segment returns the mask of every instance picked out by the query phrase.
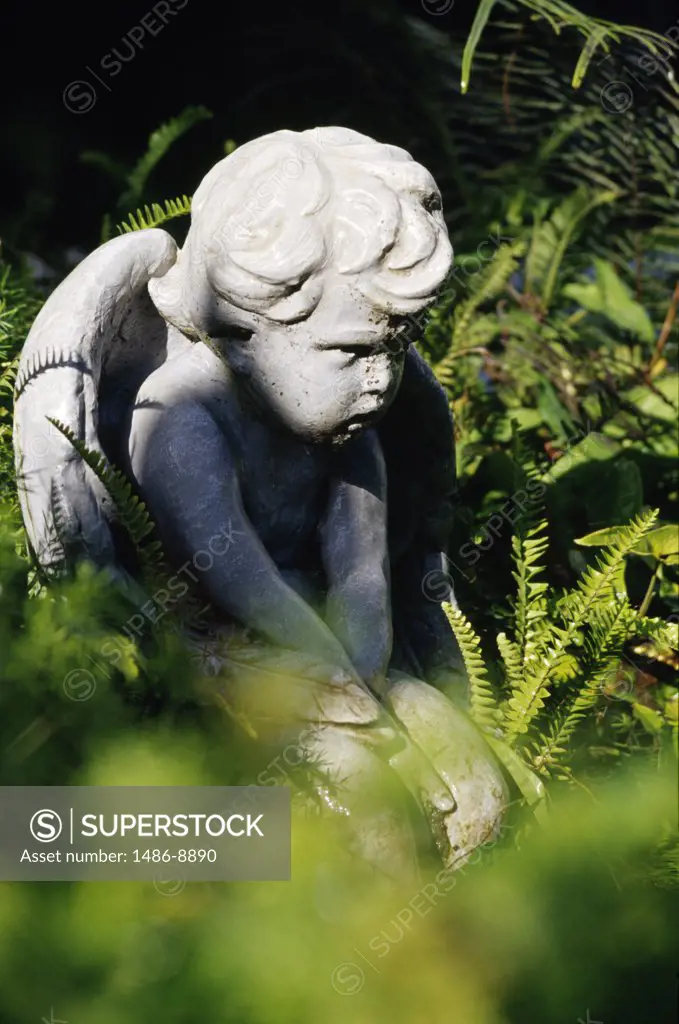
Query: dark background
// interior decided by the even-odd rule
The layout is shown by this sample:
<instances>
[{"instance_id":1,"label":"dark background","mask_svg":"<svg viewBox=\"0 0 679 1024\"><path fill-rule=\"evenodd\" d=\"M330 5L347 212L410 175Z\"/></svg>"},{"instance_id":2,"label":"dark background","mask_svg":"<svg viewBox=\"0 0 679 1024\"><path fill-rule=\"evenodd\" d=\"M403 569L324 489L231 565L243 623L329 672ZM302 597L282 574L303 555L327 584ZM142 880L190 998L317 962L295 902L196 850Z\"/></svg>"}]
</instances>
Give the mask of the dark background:
<instances>
[{"instance_id":1,"label":"dark background","mask_svg":"<svg viewBox=\"0 0 679 1024\"><path fill-rule=\"evenodd\" d=\"M131 53L123 38L153 7L155 0L128 0L108 5L67 3L35 4L9 0L0 11L0 66L4 85L0 204L0 237L7 255L26 249L49 259L68 246L91 248L98 243L102 214L112 209L121 190L109 176L79 158L85 150L101 150L129 167L144 151L149 132L189 104L204 104L214 112L214 118L192 129L163 163L152 183L152 200L192 191L204 173L222 154L226 138L241 143L261 133L283 127L300 128L337 122L405 146L435 170L442 156L417 104L428 90L426 61L415 61L407 40L406 16L448 34L459 50L466 36L478 0L456 0L446 15L431 13L451 0L343 0L339 2L221 3L210 0L187 0L154 39L148 32L133 58L112 78L101 70L100 61L116 47L125 55ZM664 31L679 19L677 0L578 1L576 7L599 16ZM64 90L77 79L93 84L97 95L92 108L79 114L69 111L63 102ZM451 66L449 103L463 105L457 70ZM105 80L101 86L86 69L86 64Z\"/></svg>"}]
</instances>

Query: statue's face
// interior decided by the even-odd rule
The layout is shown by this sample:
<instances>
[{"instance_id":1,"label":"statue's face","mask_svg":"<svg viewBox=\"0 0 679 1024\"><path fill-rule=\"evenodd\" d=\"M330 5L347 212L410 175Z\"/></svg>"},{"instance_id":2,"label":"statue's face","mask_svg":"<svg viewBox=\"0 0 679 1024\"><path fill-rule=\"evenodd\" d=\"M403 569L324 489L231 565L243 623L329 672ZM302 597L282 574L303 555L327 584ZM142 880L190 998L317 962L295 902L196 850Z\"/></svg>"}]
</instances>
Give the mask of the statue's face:
<instances>
[{"instance_id":1,"label":"statue's face","mask_svg":"<svg viewBox=\"0 0 679 1024\"><path fill-rule=\"evenodd\" d=\"M375 307L356 287L352 280L327 270L321 300L303 321L285 324L234 307L215 296L205 328L210 337L215 339L225 360L251 395L294 433L308 441L343 441L376 421L393 400L401 380L407 344L406 333L409 323L405 316L392 315Z\"/></svg>"}]
</instances>

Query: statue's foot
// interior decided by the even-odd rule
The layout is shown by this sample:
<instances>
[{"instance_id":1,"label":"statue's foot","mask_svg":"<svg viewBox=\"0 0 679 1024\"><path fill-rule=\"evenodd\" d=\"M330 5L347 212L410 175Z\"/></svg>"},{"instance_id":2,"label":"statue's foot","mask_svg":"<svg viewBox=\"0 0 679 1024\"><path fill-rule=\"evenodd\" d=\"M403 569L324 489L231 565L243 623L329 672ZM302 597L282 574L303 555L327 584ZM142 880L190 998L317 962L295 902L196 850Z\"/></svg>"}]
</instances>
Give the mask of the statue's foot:
<instances>
[{"instance_id":1,"label":"statue's foot","mask_svg":"<svg viewBox=\"0 0 679 1024\"><path fill-rule=\"evenodd\" d=\"M428 817L437 846L446 866L461 866L477 848L496 836L509 801L508 791L501 771L484 739L467 717L459 711L438 691L421 681L402 675L389 691L389 704L394 715L404 725L411 742L390 758L391 766L418 795Z\"/></svg>"},{"instance_id":2,"label":"statue's foot","mask_svg":"<svg viewBox=\"0 0 679 1024\"><path fill-rule=\"evenodd\" d=\"M390 737L387 730L371 729L363 731L350 727L325 723L321 726L306 728L304 735L304 753L321 771L328 782L317 781L315 788L322 808L339 819L345 831L347 847L352 854L373 867L382 875L398 883L418 884L420 879L417 846L413 825L413 812L417 813L402 782L390 767L382 749L402 745L400 737L395 733Z\"/></svg>"}]
</instances>

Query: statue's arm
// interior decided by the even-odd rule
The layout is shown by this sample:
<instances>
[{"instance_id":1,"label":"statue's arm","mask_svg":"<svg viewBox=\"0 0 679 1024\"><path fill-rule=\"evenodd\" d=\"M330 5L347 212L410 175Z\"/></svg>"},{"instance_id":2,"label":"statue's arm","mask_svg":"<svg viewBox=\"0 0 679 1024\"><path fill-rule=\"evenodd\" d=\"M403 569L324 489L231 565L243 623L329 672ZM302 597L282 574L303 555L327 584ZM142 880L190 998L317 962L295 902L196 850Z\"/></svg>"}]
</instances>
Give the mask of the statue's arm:
<instances>
[{"instance_id":1,"label":"statue's arm","mask_svg":"<svg viewBox=\"0 0 679 1024\"><path fill-rule=\"evenodd\" d=\"M135 481L158 526L162 540L175 558L190 559L198 552L209 553L201 557L200 584L215 606L276 644L312 653L358 678L345 649L317 614L284 580L257 535L242 505L235 462L226 439L207 409L194 400L157 411L142 405L134 415L130 444L130 464ZM234 539L224 545L225 532Z\"/></svg>"},{"instance_id":2,"label":"statue's arm","mask_svg":"<svg viewBox=\"0 0 679 1024\"><path fill-rule=\"evenodd\" d=\"M321 529L322 555L328 582L326 621L342 642L362 679L378 692L382 689L392 649L392 634L386 504L386 470L378 437L374 431L369 430L338 452L327 510Z\"/></svg>"}]
</instances>

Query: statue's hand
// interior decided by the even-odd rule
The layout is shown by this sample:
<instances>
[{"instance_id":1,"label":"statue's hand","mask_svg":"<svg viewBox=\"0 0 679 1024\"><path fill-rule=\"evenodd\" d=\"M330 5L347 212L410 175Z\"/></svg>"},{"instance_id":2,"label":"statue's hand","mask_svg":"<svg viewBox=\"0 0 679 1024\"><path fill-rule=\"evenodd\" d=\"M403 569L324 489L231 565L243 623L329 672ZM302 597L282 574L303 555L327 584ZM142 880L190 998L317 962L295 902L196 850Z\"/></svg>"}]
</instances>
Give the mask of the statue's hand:
<instances>
[{"instance_id":1,"label":"statue's hand","mask_svg":"<svg viewBox=\"0 0 679 1024\"><path fill-rule=\"evenodd\" d=\"M365 686L380 700L384 697L388 689L387 676L387 665L383 663L384 659L380 659L380 665L374 665L374 659L369 656L371 652L365 651L367 657L354 661L355 670Z\"/></svg>"}]
</instances>

